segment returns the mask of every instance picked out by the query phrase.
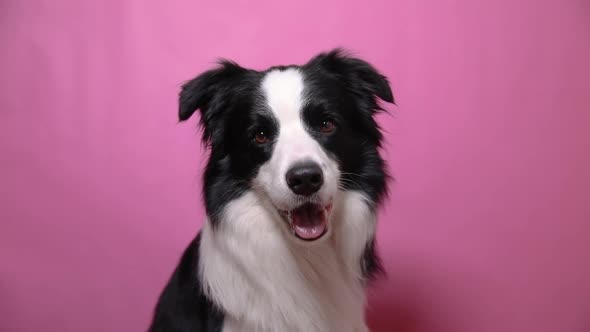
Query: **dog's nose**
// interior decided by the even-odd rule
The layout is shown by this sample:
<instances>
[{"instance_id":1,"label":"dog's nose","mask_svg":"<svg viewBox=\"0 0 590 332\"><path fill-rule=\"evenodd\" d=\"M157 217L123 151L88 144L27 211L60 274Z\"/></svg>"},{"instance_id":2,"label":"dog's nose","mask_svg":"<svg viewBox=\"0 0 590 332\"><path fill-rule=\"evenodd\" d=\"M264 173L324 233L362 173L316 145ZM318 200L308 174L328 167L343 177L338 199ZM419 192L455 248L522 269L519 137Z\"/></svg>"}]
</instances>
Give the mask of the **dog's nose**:
<instances>
[{"instance_id":1,"label":"dog's nose","mask_svg":"<svg viewBox=\"0 0 590 332\"><path fill-rule=\"evenodd\" d=\"M299 195L308 196L318 191L321 187L323 183L323 172L317 163L307 162L306 163L298 164L290 168L286 174L286 180L289 187L295 194Z\"/></svg>"}]
</instances>

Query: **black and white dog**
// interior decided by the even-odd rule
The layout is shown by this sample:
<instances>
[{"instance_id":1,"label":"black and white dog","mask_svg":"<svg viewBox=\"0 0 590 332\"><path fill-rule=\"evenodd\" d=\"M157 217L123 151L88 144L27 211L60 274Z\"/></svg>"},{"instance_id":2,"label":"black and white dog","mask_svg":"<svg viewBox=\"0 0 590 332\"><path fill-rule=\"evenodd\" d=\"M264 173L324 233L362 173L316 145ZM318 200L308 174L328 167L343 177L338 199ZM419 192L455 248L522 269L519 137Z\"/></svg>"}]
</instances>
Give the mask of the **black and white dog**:
<instances>
[{"instance_id":1,"label":"black and white dog","mask_svg":"<svg viewBox=\"0 0 590 332\"><path fill-rule=\"evenodd\" d=\"M199 109L204 142L210 147L210 154L204 175L204 198L207 215L206 224L184 253L177 268L160 297L150 329L154 332L222 331L323 332L369 331L364 320L365 284L380 269L375 250L376 209L386 193L388 176L380 151L382 136L374 115L381 110L379 100L394 103L388 80L371 65L340 50L317 55L303 66L277 66L264 71L250 70L228 61L186 83L180 92L179 118L184 121Z\"/></svg>"}]
</instances>

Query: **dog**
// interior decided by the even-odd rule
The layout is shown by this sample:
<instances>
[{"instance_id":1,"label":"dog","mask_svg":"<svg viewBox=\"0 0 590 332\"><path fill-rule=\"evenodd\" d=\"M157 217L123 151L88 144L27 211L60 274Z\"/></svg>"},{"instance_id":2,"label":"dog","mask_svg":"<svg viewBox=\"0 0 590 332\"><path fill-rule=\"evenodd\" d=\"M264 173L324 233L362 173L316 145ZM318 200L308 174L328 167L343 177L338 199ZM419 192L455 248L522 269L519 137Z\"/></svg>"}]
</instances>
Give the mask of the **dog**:
<instances>
[{"instance_id":1,"label":"dog","mask_svg":"<svg viewBox=\"0 0 590 332\"><path fill-rule=\"evenodd\" d=\"M179 119L184 122L199 110L203 142L210 152L203 178L203 193L207 219L202 229L184 252L176 269L160 296L149 328L150 332L271 332L327 332L368 331L364 315L366 285L381 271L375 244L376 212L387 193L389 178L385 162L380 155L383 136L374 116L383 109L381 102L395 103L388 79L367 62L339 48L315 56L303 65L277 66L261 71L244 68L232 61L220 60L218 65L184 84L179 95Z\"/></svg>"}]
</instances>

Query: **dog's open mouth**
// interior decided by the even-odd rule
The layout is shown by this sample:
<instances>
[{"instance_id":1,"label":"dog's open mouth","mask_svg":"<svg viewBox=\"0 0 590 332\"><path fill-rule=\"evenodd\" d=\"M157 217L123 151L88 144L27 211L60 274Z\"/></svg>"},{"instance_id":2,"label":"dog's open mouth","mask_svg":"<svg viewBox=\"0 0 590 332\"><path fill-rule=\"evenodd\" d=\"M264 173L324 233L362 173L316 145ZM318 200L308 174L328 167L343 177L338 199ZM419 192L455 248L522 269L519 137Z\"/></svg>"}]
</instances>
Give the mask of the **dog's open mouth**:
<instances>
[{"instance_id":1,"label":"dog's open mouth","mask_svg":"<svg viewBox=\"0 0 590 332\"><path fill-rule=\"evenodd\" d=\"M314 203L306 203L290 211L284 211L284 213L288 219L293 234L299 238L306 241L313 241L319 239L328 232L328 218L332 205L324 206Z\"/></svg>"}]
</instances>

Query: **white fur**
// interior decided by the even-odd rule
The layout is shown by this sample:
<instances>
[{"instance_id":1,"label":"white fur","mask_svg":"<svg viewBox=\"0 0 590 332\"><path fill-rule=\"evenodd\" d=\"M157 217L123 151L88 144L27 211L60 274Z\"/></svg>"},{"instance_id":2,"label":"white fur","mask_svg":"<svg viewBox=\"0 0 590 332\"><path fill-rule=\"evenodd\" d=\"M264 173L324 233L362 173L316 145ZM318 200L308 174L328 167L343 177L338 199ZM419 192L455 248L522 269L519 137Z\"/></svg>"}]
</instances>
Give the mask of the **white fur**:
<instances>
[{"instance_id":1,"label":"white fur","mask_svg":"<svg viewBox=\"0 0 590 332\"><path fill-rule=\"evenodd\" d=\"M261 167L257 176L254 181L254 185L262 188L264 192L268 194L276 207L283 210L290 210L300 203L288 187L286 182L285 175L290 168L297 163L305 161L312 161L318 164L322 169L324 177L324 183L318 194L320 202L327 206L337 189L340 174L337 163L327 155L318 142L306 131L301 116L301 110L305 103L303 99L304 84L302 75L296 68L282 71L277 70L269 72L264 79L262 86L268 105L279 125L279 134L274 145L273 153L271 159Z\"/></svg>"},{"instance_id":2,"label":"white fur","mask_svg":"<svg viewBox=\"0 0 590 332\"><path fill-rule=\"evenodd\" d=\"M262 87L268 105L279 125L279 131L270 160L262 165L252 184L254 189L228 204L215 230L209 222L203 227L200 251L200 276L207 295L225 311L224 332L368 332L364 320L365 299L361 267L361 257L368 241L374 236L376 218L365 197L360 192L338 191L339 172L338 165L307 132L301 118L303 103L304 82L301 73L296 69L268 72ZM276 209L291 210L301 203L286 185L285 175L291 166L301 161L313 161L320 165L324 174L324 183L317 196L319 201L325 205L332 201L333 206L328 225L329 232L320 239L312 242L296 241L287 222Z\"/></svg>"},{"instance_id":3,"label":"white fur","mask_svg":"<svg viewBox=\"0 0 590 332\"><path fill-rule=\"evenodd\" d=\"M281 218L263 197L252 191L229 204L226 209L223 218L214 231L208 222L203 230L200 251L200 276L208 296L226 312L224 332L247 331L280 331L307 332L322 331L363 332L368 330L364 322L364 312L365 298L360 264L363 251L367 242L374 235L375 217L362 194L355 192L338 192L334 201L334 212L330 222L333 232L328 240L310 245L291 241L279 222Z\"/></svg>"}]
</instances>

